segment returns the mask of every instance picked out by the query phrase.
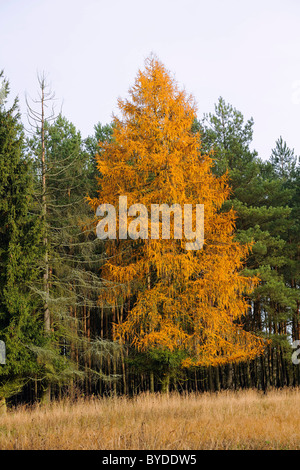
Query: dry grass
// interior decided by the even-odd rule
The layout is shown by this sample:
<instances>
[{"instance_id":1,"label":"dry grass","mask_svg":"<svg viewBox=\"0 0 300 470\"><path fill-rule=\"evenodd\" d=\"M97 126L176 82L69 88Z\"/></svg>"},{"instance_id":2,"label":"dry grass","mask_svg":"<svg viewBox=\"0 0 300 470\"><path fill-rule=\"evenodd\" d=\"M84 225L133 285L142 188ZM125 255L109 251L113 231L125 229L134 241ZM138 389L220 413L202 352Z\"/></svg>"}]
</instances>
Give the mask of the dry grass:
<instances>
[{"instance_id":1,"label":"dry grass","mask_svg":"<svg viewBox=\"0 0 300 470\"><path fill-rule=\"evenodd\" d=\"M300 449L300 389L272 391L265 395L256 391L224 392L218 394L186 395L142 395L133 399L125 398L111 398L80 400L73 403L69 401L54 402L49 405L38 405L31 408L21 407L10 411L0 418L0 449L52 449L155 450L238 449Z\"/></svg>"}]
</instances>

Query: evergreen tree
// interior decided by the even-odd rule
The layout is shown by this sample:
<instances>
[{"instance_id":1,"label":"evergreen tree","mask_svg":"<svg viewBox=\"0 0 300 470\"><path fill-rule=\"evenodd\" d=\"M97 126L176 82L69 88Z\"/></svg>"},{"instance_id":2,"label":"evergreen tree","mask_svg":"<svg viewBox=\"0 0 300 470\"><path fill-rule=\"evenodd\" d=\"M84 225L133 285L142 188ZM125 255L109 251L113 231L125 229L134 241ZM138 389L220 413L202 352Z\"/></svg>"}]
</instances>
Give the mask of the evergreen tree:
<instances>
[{"instance_id":1,"label":"evergreen tree","mask_svg":"<svg viewBox=\"0 0 300 470\"><path fill-rule=\"evenodd\" d=\"M102 125L99 121L94 127L94 135L87 137L84 141L84 146L89 157L88 160L88 164L90 169L89 173L90 177L90 182L92 183L92 187L89 188L89 197L95 197L97 193L94 183L95 179L99 176L98 173L96 161L96 156L101 150L98 143L102 143L106 141L110 142L112 140L114 123Z\"/></svg>"},{"instance_id":2,"label":"evergreen tree","mask_svg":"<svg viewBox=\"0 0 300 470\"><path fill-rule=\"evenodd\" d=\"M216 115L206 115L202 123L203 139L206 145L213 149L217 172L221 174L227 170L233 191L230 200L223 205L224 211L234 208L237 213L237 239L244 243L253 242L252 250L247 262L246 273L259 276L260 282L251 295L251 315L244 321L245 327L263 334L272 339L272 344L264 358L260 360L261 375L258 380L262 387L287 383L281 376L281 368L266 368L266 364L271 364L273 360L278 364L290 349L287 326L291 318L291 311L295 311L295 297L282 273L290 264L287 254L287 244L286 235L293 225L290 205L294 192L280 179L275 176L282 168L281 164L284 158L274 160L274 155L284 151L286 164L289 157L294 154L278 141L271 163L260 161L256 152L250 150L253 122L252 118L243 126L244 119L240 112L225 103L223 99L220 99L215 108Z\"/></svg>"},{"instance_id":3,"label":"evergreen tree","mask_svg":"<svg viewBox=\"0 0 300 470\"><path fill-rule=\"evenodd\" d=\"M285 340L285 349L283 353L285 357L285 373L284 384L299 384L299 367L292 366L291 361L292 350L291 349L291 342L300 339L299 330L300 330L299 315L300 296L299 292L300 276L299 266L300 226L299 199L299 173L300 175L299 159L294 153L280 137L276 142L275 148L273 149L270 157L271 171L274 180L280 187L279 195L286 193L290 195L288 202L288 206L290 211L289 223L281 237L286 241L282 253L285 261L282 265L277 267L278 274L280 275L288 293L289 302L286 303L285 324L279 326L279 331ZM277 311L280 311L278 304L273 304Z\"/></svg>"},{"instance_id":4,"label":"evergreen tree","mask_svg":"<svg viewBox=\"0 0 300 470\"><path fill-rule=\"evenodd\" d=\"M92 212L86 200L87 195L94 189L94 168L79 131L63 115L58 115L52 123L45 120L43 127L43 141L41 137L41 129L37 129L36 133L29 141L29 151L36 165L36 193L38 205L34 208L38 213L44 196L47 209L45 216L47 239L47 255L48 277L47 306L49 311L53 345L56 345L57 353L66 360L66 367L55 372L49 379L53 385L53 393L64 385L73 393L76 385L83 388L84 382L89 389L97 382L110 379L102 372L102 356L109 355L109 350L115 346L99 338L99 333L94 330L94 325L99 323L98 318L101 314L97 300L99 291L102 287L102 281L98 276L98 270L101 265L103 256L102 242L95 236L91 222ZM42 283L38 290L42 298L46 294ZM41 184L41 176L45 172L45 185Z\"/></svg>"},{"instance_id":5,"label":"evergreen tree","mask_svg":"<svg viewBox=\"0 0 300 470\"><path fill-rule=\"evenodd\" d=\"M6 364L0 367L0 398L6 398L20 391L26 383L34 379L39 379L44 375L45 371L44 365L37 361L36 350L40 347L46 347L46 341L43 334L43 324L41 304L31 288L39 275L39 268L38 261L42 254L41 243L42 231L40 219L31 214L30 209L33 197L33 181L31 164L24 155L24 136L19 114L17 98L10 108L6 109L5 106L9 91L8 83L5 79L3 86L3 98L0 104L0 253L0 339L6 343Z\"/></svg>"},{"instance_id":6,"label":"evergreen tree","mask_svg":"<svg viewBox=\"0 0 300 470\"><path fill-rule=\"evenodd\" d=\"M201 135L201 141L202 151L207 152L212 151L212 157L215 163L213 169L214 173L221 175L230 169L230 175L231 187L234 189L239 183L239 179L243 177L244 170L246 166L254 161L257 155L256 151L251 151L250 146L253 135L253 128L254 122L252 118L245 122L242 113L228 103L221 97L215 105L215 113L204 114L203 119L198 124Z\"/></svg>"},{"instance_id":7,"label":"evergreen tree","mask_svg":"<svg viewBox=\"0 0 300 470\"><path fill-rule=\"evenodd\" d=\"M281 136L276 142L275 148L272 151L270 159L270 163L271 163L275 174L281 178L290 178L295 171L297 163L297 157L294 153L294 149L289 149L285 141L284 142Z\"/></svg>"}]
</instances>

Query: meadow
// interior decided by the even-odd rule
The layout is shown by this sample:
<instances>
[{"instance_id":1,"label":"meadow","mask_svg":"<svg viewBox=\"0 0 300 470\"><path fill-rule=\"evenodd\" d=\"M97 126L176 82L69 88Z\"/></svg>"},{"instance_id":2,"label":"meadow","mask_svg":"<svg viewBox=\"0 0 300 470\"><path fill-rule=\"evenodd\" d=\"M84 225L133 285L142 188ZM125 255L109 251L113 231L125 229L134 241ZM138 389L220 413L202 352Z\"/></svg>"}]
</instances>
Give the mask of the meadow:
<instances>
[{"instance_id":1,"label":"meadow","mask_svg":"<svg viewBox=\"0 0 300 470\"><path fill-rule=\"evenodd\" d=\"M256 390L236 391L225 391L217 393L191 394L145 394L130 398L126 397L82 398L73 401L66 399L45 404L39 404L8 409L0 418L0 450L7 450L202 450L300 450L300 388L269 391L265 394Z\"/></svg>"}]
</instances>

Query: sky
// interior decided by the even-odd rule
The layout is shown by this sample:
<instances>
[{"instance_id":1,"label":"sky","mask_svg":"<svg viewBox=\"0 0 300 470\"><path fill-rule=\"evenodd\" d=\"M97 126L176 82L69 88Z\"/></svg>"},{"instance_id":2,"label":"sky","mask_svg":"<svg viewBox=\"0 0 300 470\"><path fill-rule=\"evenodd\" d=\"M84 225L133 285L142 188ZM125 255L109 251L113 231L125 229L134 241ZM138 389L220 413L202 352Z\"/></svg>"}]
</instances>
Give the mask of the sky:
<instances>
[{"instance_id":1,"label":"sky","mask_svg":"<svg viewBox=\"0 0 300 470\"><path fill-rule=\"evenodd\" d=\"M80 131L83 138L93 134L95 123L111 123L113 113L117 113L117 99L126 98L139 69L143 69L145 60L153 51L173 75L181 87L194 96L198 109L198 118L202 118L204 113L212 112L220 96L244 115L245 120L254 119L254 132L252 146L263 160L269 157L277 139L281 136L296 153L300 155L300 0L290 0L166 0L0 0L0 66L10 83L11 95L19 97L22 120L26 121L25 94L35 99L38 94L37 73L44 72L57 99L56 106Z\"/></svg>"}]
</instances>

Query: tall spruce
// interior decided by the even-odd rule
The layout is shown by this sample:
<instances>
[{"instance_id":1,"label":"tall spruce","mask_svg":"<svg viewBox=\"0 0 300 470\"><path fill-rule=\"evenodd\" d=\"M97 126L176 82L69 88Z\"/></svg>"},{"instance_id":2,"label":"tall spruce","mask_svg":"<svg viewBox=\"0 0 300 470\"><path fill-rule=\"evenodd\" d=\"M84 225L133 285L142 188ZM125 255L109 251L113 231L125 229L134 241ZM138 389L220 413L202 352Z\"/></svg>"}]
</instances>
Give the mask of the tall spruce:
<instances>
[{"instance_id":1,"label":"tall spruce","mask_svg":"<svg viewBox=\"0 0 300 470\"><path fill-rule=\"evenodd\" d=\"M44 254L41 246L42 232L42 226L40 218L32 214L30 210L33 198L33 186L32 167L30 161L24 156L24 136L18 108L17 98L11 107L6 109L6 102L9 92L8 82L4 80L1 96L0 109L0 281L0 339L6 343L6 365L0 365L0 398L7 398L21 391L26 384L35 380L41 380L45 373L45 368L43 363L37 361L36 349L47 346L43 333L43 327L42 304L32 290L32 286L39 276L39 258Z\"/></svg>"}]
</instances>

